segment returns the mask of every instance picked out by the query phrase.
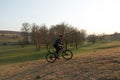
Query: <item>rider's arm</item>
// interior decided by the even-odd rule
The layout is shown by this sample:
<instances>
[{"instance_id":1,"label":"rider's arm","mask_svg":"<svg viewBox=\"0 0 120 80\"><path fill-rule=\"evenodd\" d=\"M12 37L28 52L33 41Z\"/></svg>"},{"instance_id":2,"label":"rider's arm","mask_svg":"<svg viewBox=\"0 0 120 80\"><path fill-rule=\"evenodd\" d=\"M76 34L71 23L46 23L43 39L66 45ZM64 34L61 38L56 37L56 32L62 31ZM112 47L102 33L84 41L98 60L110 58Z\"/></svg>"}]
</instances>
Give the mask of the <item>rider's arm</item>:
<instances>
[{"instance_id":1,"label":"rider's arm","mask_svg":"<svg viewBox=\"0 0 120 80\"><path fill-rule=\"evenodd\" d=\"M65 46L64 45L61 41L57 44L61 47Z\"/></svg>"}]
</instances>

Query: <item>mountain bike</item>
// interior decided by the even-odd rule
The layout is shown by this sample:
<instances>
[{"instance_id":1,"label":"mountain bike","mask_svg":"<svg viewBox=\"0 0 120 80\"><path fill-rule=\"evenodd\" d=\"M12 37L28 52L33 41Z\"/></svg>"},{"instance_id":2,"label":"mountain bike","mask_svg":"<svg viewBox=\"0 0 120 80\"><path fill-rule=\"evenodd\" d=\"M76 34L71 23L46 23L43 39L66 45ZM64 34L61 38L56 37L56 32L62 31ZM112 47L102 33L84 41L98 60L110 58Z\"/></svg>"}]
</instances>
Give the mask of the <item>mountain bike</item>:
<instances>
[{"instance_id":1,"label":"mountain bike","mask_svg":"<svg viewBox=\"0 0 120 80\"><path fill-rule=\"evenodd\" d=\"M61 53L62 55L61 56L66 60L70 60L73 56L73 55L72 51L68 49L64 49L62 46L60 50L58 53L58 55L55 51L47 53L46 58L46 60L50 63L56 62L54 61L58 58L55 56L60 56Z\"/></svg>"}]
</instances>

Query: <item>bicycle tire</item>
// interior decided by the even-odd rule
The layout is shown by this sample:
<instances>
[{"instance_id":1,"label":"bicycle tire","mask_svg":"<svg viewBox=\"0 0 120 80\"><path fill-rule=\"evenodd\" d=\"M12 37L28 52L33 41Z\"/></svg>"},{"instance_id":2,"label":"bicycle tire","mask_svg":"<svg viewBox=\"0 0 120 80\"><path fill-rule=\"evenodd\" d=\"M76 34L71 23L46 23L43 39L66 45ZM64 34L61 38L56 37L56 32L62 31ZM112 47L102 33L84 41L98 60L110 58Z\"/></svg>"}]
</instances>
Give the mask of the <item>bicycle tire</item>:
<instances>
[{"instance_id":1,"label":"bicycle tire","mask_svg":"<svg viewBox=\"0 0 120 80\"><path fill-rule=\"evenodd\" d=\"M46 60L50 63L51 63L55 62L56 58L54 53L48 53L46 56Z\"/></svg>"},{"instance_id":2,"label":"bicycle tire","mask_svg":"<svg viewBox=\"0 0 120 80\"><path fill-rule=\"evenodd\" d=\"M73 56L73 54L71 50L66 50L62 52L62 57L66 60L70 60Z\"/></svg>"}]
</instances>

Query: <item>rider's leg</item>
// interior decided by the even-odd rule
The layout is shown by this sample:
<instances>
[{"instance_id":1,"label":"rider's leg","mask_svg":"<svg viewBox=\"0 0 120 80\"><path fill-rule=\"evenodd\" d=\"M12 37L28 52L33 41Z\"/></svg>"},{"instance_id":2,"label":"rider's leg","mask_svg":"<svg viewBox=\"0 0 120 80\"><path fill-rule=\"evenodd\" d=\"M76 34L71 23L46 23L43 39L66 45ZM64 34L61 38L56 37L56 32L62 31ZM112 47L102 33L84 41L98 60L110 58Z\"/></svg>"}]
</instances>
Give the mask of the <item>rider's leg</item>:
<instances>
[{"instance_id":1,"label":"rider's leg","mask_svg":"<svg viewBox=\"0 0 120 80\"><path fill-rule=\"evenodd\" d=\"M59 46L55 45L54 47L55 47L57 55L56 56L58 59L58 53L60 49Z\"/></svg>"}]
</instances>

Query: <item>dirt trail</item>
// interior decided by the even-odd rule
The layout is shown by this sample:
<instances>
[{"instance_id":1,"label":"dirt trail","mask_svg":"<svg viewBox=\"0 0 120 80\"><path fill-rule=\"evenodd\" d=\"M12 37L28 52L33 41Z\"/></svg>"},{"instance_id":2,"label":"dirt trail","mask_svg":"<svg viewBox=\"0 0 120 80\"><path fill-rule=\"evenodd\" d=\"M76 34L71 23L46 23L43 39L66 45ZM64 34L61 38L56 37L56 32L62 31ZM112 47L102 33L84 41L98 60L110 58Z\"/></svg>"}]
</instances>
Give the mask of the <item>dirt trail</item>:
<instances>
[{"instance_id":1,"label":"dirt trail","mask_svg":"<svg viewBox=\"0 0 120 80\"><path fill-rule=\"evenodd\" d=\"M107 49L99 50L92 52L91 52L84 54L75 55L72 60L66 61L65 60L61 58L61 59L56 61L56 62L51 64L51 63L46 62L46 60L42 60L34 61L30 62L20 63L5 65L1 65L0 68L0 80L120 80L120 48L110 48L112 49Z\"/></svg>"}]
</instances>

